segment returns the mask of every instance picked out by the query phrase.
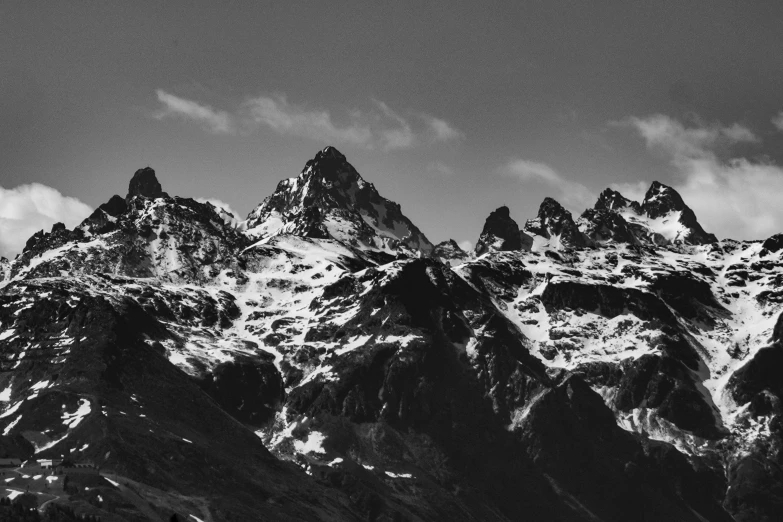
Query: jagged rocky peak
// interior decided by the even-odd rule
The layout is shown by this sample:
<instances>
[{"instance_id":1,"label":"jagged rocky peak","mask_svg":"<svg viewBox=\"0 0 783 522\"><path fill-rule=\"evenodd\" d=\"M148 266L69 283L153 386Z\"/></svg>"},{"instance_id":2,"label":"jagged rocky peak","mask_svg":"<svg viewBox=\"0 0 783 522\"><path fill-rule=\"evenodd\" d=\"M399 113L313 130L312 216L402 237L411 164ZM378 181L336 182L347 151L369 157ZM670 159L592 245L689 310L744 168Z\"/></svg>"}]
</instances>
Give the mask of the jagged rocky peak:
<instances>
[{"instance_id":1,"label":"jagged rocky peak","mask_svg":"<svg viewBox=\"0 0 783 522\"><path fill-rule=\"evenodd\" d=\"M490 213L486 220L482 232L476 245L475 252L476 256L481 255L489 251L513 251L526 249L529 250L533 240L526 234L520 230L517 223L510 216L510 212L508 206L502 206Z\"/></svg>"},{"instance_id":2,"label":"jagged rocky peak","mask_svg":"<svg viewBox=\"0 0 783 522\"><path fill-rule=\"evenodd\" d=\"M524 230L529 233L540 236L565 246L580 247L589 245L589 241L579 229L573 219L571 213L553 198L546 197L540 206L537 217L526 222Z\"/></svg>"},{"instance_id":3,"label":"jagged rocky peak","mask_svg":"<svg viewBox=\"0 0 783 522\"><path fill-rule=\"evenodd\" d=\"M314 158L308 161L298 177L282 180L278 185L276 191L248 215L247 231L250 236L265 239L281 233L320 238L331 238L356 247L393 252L402 249L429 254L434 247L422 232L402 213L400 205L382 197L371 183L367 182L336 148L329 146L318 152Z\"/></svg>"},{"instance_id":4,"label":"jagged rocky peak","mask_svg":"<svg viewBox=\"0 0 783 522\"><path fill-rule=\"evenodd\" d=\"M143 196L149 198L153 198L168 197L168 194L163 191L162 187L157 178L154 170L150 166L136 171L130 181L128 193L125 200L129 202L131 198L135 196Z\"/></svg>"},{"instance_id":5,"label":"jagged rocky peak","mask_svg":"<svg viewBox=\"0 0 783 522\"><path fill-rule=\"evenodd\" d=\"M644 213L653 220L674 211L681 211L688 208L679 193L672 188L657 181L653 181L646 194L641 206Z\"/></svg>"},{"instance_id":6,"label":"jagged rocky peak","mask_svg":"<svg viewBox=\"0 0 783 522\"><path fill-rule=\"evenodd\" d=\"M639 243L629 224L620 213L604 208L586 209L577 222L580 230L592 240L601 242L612 241L618 243L624 243L635 244Z\"/></svg>"},{"instance_id":7,"label":"jagged rocky peak","mask_svg":"<svg viewBox=\"0 0 783 522\"><path fill-rule=\"evenodd\" d=\"M706 232L699 223L693 210L687 206L678 192L672 188L655 180L648 189L641 207L647 217L654 220L659 219L676 218L681 227L673 241L676 242L680 241L689 244L704 244L716 242L717 238L712 234Z\"/></svg>"},{"instance_id":8,"label":"jagged rocky peak","mask_svg":"<svg viewBox=\"0 0 783 522\"><path fill-rule=\"evenodd\" d=\"M108 202L103 204L98 207L99 209L104 211L108 214L115 217L120 215L127 210L127 206L126 202L122 197L118 195L114 195Z\"/></svg>"},{"instance_id":9,"label":"jagged rocky peak","mask_svg":"<svg viewBox=\"0 0 783 522\"><path fill-rule=\"evenodd\" d=\"M628 207L639 213L641 212L641 205L637 202L624 197L621 193L610 188L606 188L599 196L593 208L597 210L613 210L618 211L621 209Z\"/></svg>"},{"instance_id":10,"label":"jagged rocky peak","mask_svg":"<svg viewBox=\"0 0 783 522\"><path fill-rule=\"evenodd\" d=\"M632 243L636 242L657 244L686 244L695 245L711 243L718 240L714 235L706 232L699 223L693 211L685 203L679 193L674 189L655 180L646 193L642 204L628 199L618 192L608 188L601 193L593 209L586 211L580 219L580 228L590 237L599 241L611 240ZM629 231L634 239L628 237Z\"/></svg>"},{"instance_id":11,"label":"jagged rocky peak","mask_svg":"<svg viewBox=\"0 0 783 522\"><path fill-rule=\"evenodd\" d=\"M469 253L462 249L455 240L451 239L436 244L432 252L432 256L439 259L443 262L452 266L455 266L464 262L471 258L470 257Z\"/></svg>"}]
</instances>

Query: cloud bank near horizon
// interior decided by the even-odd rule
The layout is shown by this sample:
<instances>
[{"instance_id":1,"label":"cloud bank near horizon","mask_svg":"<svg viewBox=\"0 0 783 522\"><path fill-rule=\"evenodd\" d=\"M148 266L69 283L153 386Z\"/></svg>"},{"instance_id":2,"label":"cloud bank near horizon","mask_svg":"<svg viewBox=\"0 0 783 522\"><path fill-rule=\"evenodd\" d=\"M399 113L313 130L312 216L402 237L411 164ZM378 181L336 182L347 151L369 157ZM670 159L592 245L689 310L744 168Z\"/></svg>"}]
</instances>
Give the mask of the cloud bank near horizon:
<instances>
[{"instance_id":1,"label":"cloud bank near horizon","mask_svg":"<svg viewBox=\"0 0 783 522\"><path fill-rule=\"evenodd\" d=\"M73 228L92 213L93 209L76 198L62 195L57 189L38 183L23 184L13 189L0 188L0 256L11 258L22 252L27 240L36 232L40 230L48 231L56 222L62 222L69 228Z\"/></svg>"}]
</instances>

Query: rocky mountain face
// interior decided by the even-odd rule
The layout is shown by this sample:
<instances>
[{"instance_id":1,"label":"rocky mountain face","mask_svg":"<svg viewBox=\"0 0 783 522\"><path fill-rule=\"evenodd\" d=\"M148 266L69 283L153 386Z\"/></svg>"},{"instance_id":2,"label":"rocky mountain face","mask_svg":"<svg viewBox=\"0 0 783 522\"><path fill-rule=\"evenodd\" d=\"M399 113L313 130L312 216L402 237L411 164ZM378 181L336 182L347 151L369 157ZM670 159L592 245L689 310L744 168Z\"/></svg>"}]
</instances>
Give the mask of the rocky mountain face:
<instances>
[{"instance_id":1,"label":"rocky mountain face","mask_svg":"<svg viewBox=\"0 0 783 522\"><path fill-rule=\"evenodd\" d=\"M299 177L286 180L238 227L214 206L165 194L152 168L135 173L127 197L114 196L72 231L59 224L30 238L22 255L0 263L0 456L29 460L62 457L97 467L93 483L80 482L57 502L108 521L181 520L566 521L774 521L783 515L781 400L783 361L783 235L756 242L720 241L705 232L675 190L654 182L642 204L609 189L578 219L549 197L521 232L505 206L491 213L471 254L450 240L433 246L395 204L382 197L330 146L309 161Z\"/></svg>"},{"instance_id":2,"label":"rocky mountain face","mask_svg":"<svg viewBox=\"0 0 783 522\"><path fill-rule=\"evenodd\" d=\"M484 227L475 247L475 255L481 255L490 251L508 251L521 250L525 248L529 249L532 244L532 238L519 229L518 225L510 216L510 212L508 207L503 206L492 212L486 220Z\"/></svg>"},{"instance_id":3,"label":"rocky mountain face","mask_svg":"<svg viewBox=\"0 0 783 522\"><path fill-rule=\"evenodd\" d=\"M547 197L540 206L537 217L526 222L525 231L533 235L547 240L547 245L553 248L564 247L583 247L589 245L589 241L576 225L570 212L552 198Z\"/></svg>"},{"instance_id":4,"label":"rocky mountain face","mask_svg":"<svg viewBox=\"0 0 783 522\"><path fill-rule=\"evenodd\" d=\"M656 245L679 244L702 245L716 242L717 238L712 234L705 232L699 223L693 211L684 202L679 194L671 188L656 181L651 184L642 203L631 201L612 189L607 189L601 193L593 209L588 209L581 217L582 229L589 237L602 241L609 239L616 241L630 243L642 242Z\"/></svg>"},{"instance_id":5,"label":"rocky mountain face","mask_svg":"<svg viewBox=\"0 0 783 522\"><path fill-rule=\"evenodd\" d=\"M347 244L391 253L402 247L409 250L426 254L432 252L433 246L420 230L402 213L399 205L380 196L372 184L365 181L341 153L332 147L327 147L308 162L299 177L282 180L273 195L267 198L248 215L247 230L249 236L264 239L280 234L288 234L317 238L332 238Z\"/></svg>"}]
</instances>

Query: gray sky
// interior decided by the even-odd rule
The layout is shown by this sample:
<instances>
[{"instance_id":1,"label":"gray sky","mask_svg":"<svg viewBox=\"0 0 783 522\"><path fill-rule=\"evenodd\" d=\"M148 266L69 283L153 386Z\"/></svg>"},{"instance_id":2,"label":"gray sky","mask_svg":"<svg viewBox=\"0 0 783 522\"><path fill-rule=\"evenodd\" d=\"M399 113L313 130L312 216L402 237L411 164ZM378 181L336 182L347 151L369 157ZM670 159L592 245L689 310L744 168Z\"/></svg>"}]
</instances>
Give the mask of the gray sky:
<instances>
[{"instance_id":1,"label":"gray sky","mask_svg":"<svg viewBox=\"0 0 783 522\"><path fill-rule=\"evenodd\" d=\"M222 200L243 216L325 145L335 145L384 196L397 202L431 240L475 241L489 212L505 203L519 222L534 216L543 197L553 196L577 214L593 203L595 195L610 184L637 198L654 178L678 188L707 229L721 237L758 238L783 230L783 169L783 98L783 5L778 2L693 1L513 2L438 2L234 2L219 8L208 2L2 2L0 16L0 253L11 253L28 228L61 219L77 220L88 208L31 183L41 184L93 207L126 190L133 171L150 164L166 189L170 194Z\"/></svg>"}]
</instances>

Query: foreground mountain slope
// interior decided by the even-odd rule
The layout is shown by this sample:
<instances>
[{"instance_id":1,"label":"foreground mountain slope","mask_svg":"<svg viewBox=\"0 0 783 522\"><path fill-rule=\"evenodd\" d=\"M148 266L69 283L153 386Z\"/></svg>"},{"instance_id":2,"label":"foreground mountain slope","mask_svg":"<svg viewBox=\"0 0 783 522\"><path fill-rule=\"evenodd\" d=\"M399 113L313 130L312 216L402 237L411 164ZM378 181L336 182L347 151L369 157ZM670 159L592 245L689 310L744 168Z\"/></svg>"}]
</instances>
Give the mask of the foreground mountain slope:
<instances>
[{"instance_id":1,"label":"foreground mountain slope","mask_svg":"<svg viewBox=\"0 0 783 522\"><path fill-rule=\"evenodd\" d=\"M166 195L151 168L136 172L126 197L114 196L73 231L61 226L33 235L21 257L4 263L0 330L3 448L19 457L68 455L95 463L110 482L63 499L83 512L126 521L189 514L204 520L638 520L773 520L781 510L779 484L779 391L774 376L779 360L780 271L783 242L716 242L679 218L687 214L670 188L655 188L641 205L612 192L603 193L593 212L576 220L555 201L548 198L522 232L503 207L488 218L473 255L446 241L434 248L394 204L384 199L330 146L310 160L300 176L282 182L240 229L215 206ZM672 215L693 233L666 236L654 230Z\"/></svg>"}]
</instances>

